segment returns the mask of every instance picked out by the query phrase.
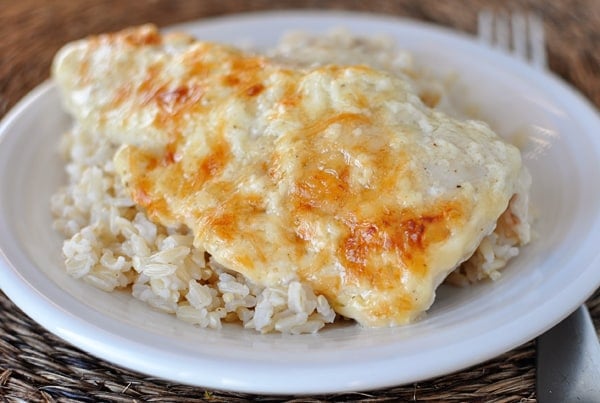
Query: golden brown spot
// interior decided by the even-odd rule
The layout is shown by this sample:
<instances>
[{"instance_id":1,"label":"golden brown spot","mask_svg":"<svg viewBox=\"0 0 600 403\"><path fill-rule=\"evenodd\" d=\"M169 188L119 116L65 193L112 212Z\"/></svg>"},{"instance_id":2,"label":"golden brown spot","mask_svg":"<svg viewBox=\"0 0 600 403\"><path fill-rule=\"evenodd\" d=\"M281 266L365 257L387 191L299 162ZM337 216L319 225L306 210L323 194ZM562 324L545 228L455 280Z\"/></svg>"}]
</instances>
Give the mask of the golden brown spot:
<instances>
[{"instance_id":1,"label":"golden brown spot","mask_svg":"<svg viewBox=\"0 0 600 403\"><path fill-rule=\"evenodd\" d=\"M238 87L245 88L245 91L248 96L252 96L257 95L264 90L264 86L259 83L260 79L265 67L265 59L258 57L245 57L236 53L232 52L227 55L227 58L230 62L229 72L220 78L222 85L229 87ZM206 64L203 70L207 68Z\"/></svg>"},{"instance_id":2,"label":"golden brown spot","mask_svg":"<svg viewBox=\"0 0 600 403\"><path fill-rule=\"evenodd\" d=\"M280 102L284 107L291 108L296 107L300 102L302 98L301 94L298 90L298 86L297 86L295 81L291 81L295 84L287 84L285 90L284 95Z\"/></svg>"},{"instance_id":3,"label":"golden brown spot","mask_svg":"<svg viewBox=\"0 0 600 403\"><path fill-rule=\"evenodd\" d=\"M426 258L435 244L447 240L451 233L450 228L465 217L463 207L457 202L452 201L437 204L422 214L412 210L380 214L372 219L356 222L349 220L344 223L348 229L348 234L341 242L338 248L338 255L351 276L358 280L362 279L384 286L394 278L398 278L403 267L419 277L425 275L428 269ZM396 264L389 265L381 264L381 258L384 254L394 257Z\"/></svg>"},{"instance_id":4,"label":"golden brown spot","mask_svg":"<svg viewBox=\"0 0 600 403\"><path fill-rule=\"evenodd\" d=\"M94 35L87 38L91 43L100 45L105 44L111 45L116 44L122 44L137 47L152 45L160 45L162 42L162 37L156 28L152 26L149 26L144 29L139 28L132 28L126 29L113 33Z\"/></svg>"},{"instance_id":5,"label":"golden brown spot","mask_svg":"<svg viewBox=\"0 0 600 403\"><path fill-rule=\"evenodd\" d=\"M236 86L240 84L240 78L234 75L230 74L228 74L222 80L224 85L229 86Z\"/></svg>"},{"instance_id":6,"label":"golden brown spot","mask_svg":"<svg viewBox=\"0 0 600 403\"><path fill-rule=\"evenodd\" d=\"M137 87L137 98L142 106L153 104L157 106L158 110L153 123L158 127L162 128L175 127L181 123L181 117L186 114L189 114L201 107L200 102L205 93L204 85L198 82L190 82L185 85L174 86L160 77L160 73L164 66L159 63L155 63L147 68L147 72L144 78ZM130 97L132 91L129 83L118 90L113 101L115 105Z\"/></svg>"},{"instance_id":7,"label":"golden brown spot","mask_svg":"<svg viewBox=\"0 0 600 403\"><path fill-rule=\"evenodd\" d=\"M381 247L381 241L378 233L379 231L375 225L370 223L362 223L364 224L353 226L351 229L351 234L346 239L343 246L345 261L352 266L356 266L360 269L367 265L367 260L371 253L374 247Z\"/></svg>"},{"instance_id":8,"label":"golden brown spot","mask_svg":"<svg viewBox=\"0 0 600 403\"><path fill-rule=\"evenodd\" d=\"M293 108L299 106L303 98L302 94L301 81L299 81L298 71L283 69L278 72L282 75L282 80L284 87L283 95L280 101L281 105L285 107Z\"/></svg>"},{"instance_id":9,"label":"golden brown spot","mask_svg":"<svg viewBox=\"0 0 600 403\"><path fill-rule=\"evenodd\" d=\"M146 205L146 211L148 215L151 220L160 222L160 220L172 220L172 215L169 206L167 202L164 198L160 197L152 201Z\"/></svg>"},{"instance_id":10,"label":"golden brown spot","mask_svg":"<svg viewBox=\"0 0 600 403\"><path fill-rule=\"evenodd\" d=\"M159 164L159 162L158 158L152 156L148 156L145 160L145 170L147 171L151 171L155 169Z\"/></svg>"},{"instance_id":11,"label":"golden brown spot","mask_svg":"<svg viewBox=\"0 0 600 403\"><path fill-rule=\"evenodd\" d=\"M258 84L253 85L246 90L246 95L250 97L253 97L258 95L266 88L261 84L260 83Z\"/></svg>"},{"instance_id":12,"label":"golden brown spot","mask_svg":"<svg viewBox=\"0 0 600 403\"><path fill-rule=\"evenodd\" d=\"M159 45L162 43L162 39L159 33L155 30L127 30L122 34L116 34L126 43L133 46L137 47L151 45Z\"/></svg>"},{"instance_id":13,"label":"golden brown spot","mask_svg":"<svg viewBox=\"0 0 600 403\"><path fill-rule=\"evenodd\" d=\"M158 82L158 78L161 69L161 65L159 63L148 66L146 74L144 78L137 87L138 95L140 98L142 105L146 105L152 101L161 87L161 83Z\"/></svg>"},{"instance_id":14,"label":"golden brown spot","mask_svg":"<svg viewBox=\"0 0 600 403\"><path fill-rule=\"evenodd\" d=\"M148 178L144 176L139 179L133 188L134 191L132 196L135 203L145 208L148 215L151 220L170 219L172 218L171 212L165 199L160 195L156 195L152 181Z\"/></svg>"},{"instance_id":15,"label":"golden brown spot","mask_svg":"<svg viewBox=\"0 0 600 403\"><path fill-rule=\"evenodd\" d=\"M244 226L248 224L249 219L264 211L264 199L262 195L256 194L246 194L234 193L226 200L216 208L207 211L201 219L202 223L202 230L213 234L226 241L231 241L238 237L243 233L243 237L248 240L253 239L257 234L253 231L244 230Z\"/></svg>"},{"instance_id":16,"label":"golden brown spot","mask_svg":"<svg viewBox=\"0 0 600 403\"><path fill-rule=\"evenodd\" d=\"M340 151L344 150L337 144L332 144L322 136L323 132L332 125L339 123L341 130L350 131L355 127L369 123L369 119L362 115L347 113L341 113L316 122L304 128L298 135L299 139L296 146L298 162L302 170L302 175L291 188L290 200L294 209L298 211L303 211L313 209L320 209L331 214L335 214L337 210L346 206L348 201L355 196L356 190L352 189L350 183L350 166ZM272 167L276 168L279 156L275 155L272 159ZM277 169L268 172L272 178L277 178ZM350 153L358 153L361 151L345 149ZM335 151L329 152L330 147ZM361 145L355 146L360 149ZM305 144L309 142L313 144Z\"/></svg>"},{"instance_id":17,"label":"golden brown spot","mask_svg":"<svg viewBox=\"0 0 600 403\"><path fill-rule=\"evenodd\" d=\"M281 164L281 156L278 152L273 152L269 158L265 166L266 172L271 181L276 182L280 181L282 179Z\"/></svg>"},{"instance_id":18,"label":"golden brown spot","mask_svg":"<svg viewBox=\"0 0 600 403\"><path fill-rule=\"evenodd\" d=\"M204 91L202 87L195 85L188 86L180 86L174 89L170 89L159 91L154 96L159 107L166 112L170 114L177 114L189 110L200 101L204 93Z\"/></svg>"},{"instance_id":19,"label":"golden brown spot","mask_svg":"<svg viewBox=\"0 0 600 403\"><path fill-rule=\"evenodd\" d=\"M263 71L265 68L267 63L265 59L261 57L245 57L242 55L238 54L236 55L232 55L231 74L236 75L240 78L240 81L246 83L250 81L249 79L256 77L258 73Z\"/></svg>"},{"instance_id":20,"label":"golden brown spot","mask_svg":"<svg viewBox=\"0 0 600 403\"><path fill-rule=\"evenodd\" d=\"M341 113L328 117L328 118L319 120L311 124L306 126L302 134L305 136L310 137L323 133L328 127L334 124L339 124L345 126L357 126L370 124L370 119L366 116L360 114L350 113Z\"/></svg>"},{"instance_id":21,"label":"golden brown spot","mask_svg":"<svg viewBox=\"0 0 600 403\"><path fill-rule=\"evenodd\" d=\"M210 78L213 73L213 70L216 68L214 64L205 60L206 55L212 51L213 45L205 44L201 48L197 48L192 51L186 53L181 63L187 67L187 80L194 79L198 80Z\"/></svg>"},{"instance_id":22,"label":"golden brown spot","mask_svg":"<svg viewBox=\"0 0 600 403\"><path fill-rule=\"evenodd\" d=\"M223 140L216 143L212 148L210 154L205 157L200 161L197 176L198 182L202 183L209 179L218 175L221 173L231 157L228 143Z\"/></svg>"},{"instance_id":23,"label":"golden brown spot","mask_svg":"<svg viewBox=\"0 0 600 403\"><path fill-rule=\"evenodd\" d=\"M235 215L220 208L212 213L209 212L203 219L203 225L201 229L204 232L209 232L214 234L220 239L228 241L232 241L238 233L236 231L238 224Z\"/></svg>"},{"instance_id":24,"label":"golden brown spot","mask_svg":"<svg viewBox=\"0 0 600 403\"><path fill-rule=\"evenodd\" d=\"M168 193L174 195L180 199L188 198L200 191L208 191L206 186L213 186L209 183L219 176L230 158L229 149L226 143L222 142L218 142L212 149L210 153L199 161L196 170L189 172L185 172L181 161L175 161L176 148L169 149L171 145L168 145L166 150L160 162L162 169L162 182L163 190ZM229 187L225 188L221 186L223 191L231 189Z\"/></svg>"},{"instance_id":25,"label":"golden brown spot","mask_svg":"<svg viewBox=\"0 0 600 403\"><path fill-rule=\"evenodd\" d=\"M250 256L246 255L238 255L234 257L234 260L240 265L244 267L249 269L253 269L254 267L254 261Z\"/></svg>"},{"instance_id":26,"label":"golden brown spot","mask_svg":"<svg viewBox=\"0 0 600 403\"><path fill-rule=\"evenodd\" d=\"M147 184L146 184L141 181L140 182L134 193L133 199L135 203L142 206L146 206L151 202L151 198L149 196L147 192Z\"/></svg>"},{"instance_id":27,"label":"golden brown spot","mask_svg":"<svg viewBox=\"0 0 600 403\"><path fill-rule=\"evenodd\" d=\"M115 108L120 106L120 105L131 97L132 88L131 83L128 83L116 89L115 94L110 105L111 108Z\"/></svg>"},{"instance_id":28,"label":"golden brown spot","mask_svg":"<svg viewBox=\"0 0 600 403\"><path fill-rule=\"evenodd\" d=\"M170 142L172 143L167 144L161 163L162 166L167 166L173 164L175 161L175 157L177 150L177 144L174 142Z\"/></svg>"},{"instance_id":29,"label":"golden brown spot","mask_svg":"<svg viewBox=\"0 0 600 403\"><path fill-rule=\"evenodd\" d=\"M245 86L244 94L250 97L253 97L263 92L265 88L262 83L249 84L258 78L260 72L256 68L261 65L253 62L248 64L247 70L246 71L238 59L236 59L232 67L232 73L225 75L221 81L224 86L230 87Z\"/></svg>"},{"instance_id":30,"label":"golden brown spot","mask_svg":"<svg viewBox=\"0 0 600 403\"><path fill-rule=\"evenodd\" d=\"M351 197L350 188L348 181L349 171L347 166L342 166L339 171L331 168L327 169L316 169L311 171L307 171L303 179L300 180L292 190L292 195L298 210L305 210L313 208L325 208L328 210L335 206L341 206L346 198Z\"/></svg>"},{"instance_id":31,"label":"golden brown spot","mask_svg":"<svg viewBox=\"0 0 600 403\"><path fill-rule=\"evenodd\" d=\"M439 103L441 99L441 95L439 93L431 91L422 91L419 95L420 98L423 103L429 107L433 108L434 107Z\"/></svg>"},{"instance_id":32,"label":"golden brown spot","mask_svg":"<svg viewBox=\"0 0 600 403\"><path fill-rule=\"evenodd\" d=\"M301 99L300 95L291 95L286 97L281 100L281 104L285 107L291 108L295 107L299 104Z\"/></svg>"}]
</instances>

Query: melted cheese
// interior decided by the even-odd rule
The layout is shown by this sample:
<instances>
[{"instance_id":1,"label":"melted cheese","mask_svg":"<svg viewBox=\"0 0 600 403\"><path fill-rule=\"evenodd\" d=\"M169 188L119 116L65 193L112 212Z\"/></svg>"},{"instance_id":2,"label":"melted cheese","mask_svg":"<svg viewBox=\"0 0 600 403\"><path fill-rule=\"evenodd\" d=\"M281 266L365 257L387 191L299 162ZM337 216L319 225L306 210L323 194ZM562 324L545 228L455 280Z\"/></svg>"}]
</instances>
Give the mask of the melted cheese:
<instances>
[{"instance_id":1,"label":"melted cheese","mask_svg":"<svg viewBox=\"0 0 600 403\"><path fill-rule=\"evenodd\" d=\"M114 34L94 37L65 46L54 60L53 71L65 99L65 105L80 124L105 135L122 146L115 157L116 167L136 203L145 209L151 219L166 225L186 224L194 231L196 244L210 253L218 262L260 284L273 285L299 278L327 297L336 311L367 326L389 326L411 322L432 304L436 288L448 273L472 254L484 236L490 233L510 200L522 166L518 150L504 142L483 123L457 121L424 106L405 81L365 66L327 66L311 69L296 69L279 65L263 57L244 54L230 47L197 41L181 35L162 36L150 25Z\"/></svg>"}]
</instances>

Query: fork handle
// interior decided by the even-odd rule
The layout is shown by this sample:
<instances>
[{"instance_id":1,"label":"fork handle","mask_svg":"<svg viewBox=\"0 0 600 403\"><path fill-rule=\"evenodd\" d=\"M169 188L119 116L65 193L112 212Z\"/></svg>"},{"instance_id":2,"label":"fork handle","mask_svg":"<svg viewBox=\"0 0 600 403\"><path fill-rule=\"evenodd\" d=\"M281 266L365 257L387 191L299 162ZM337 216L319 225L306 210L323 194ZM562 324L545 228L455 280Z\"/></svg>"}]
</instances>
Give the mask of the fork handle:
<instances>
[{"instance_id":1,"label":"fork handle","mask_svg":"<svg viewBox=\"0 0 600 403\"><path fill-rule=\"evenodd\" d=\"M540 403L551 402L600 402L600 344L588 310L583 304L574 313L547 332L537 338L537 369L536 380L537 398Z\"/></svg>"}]
</instances>

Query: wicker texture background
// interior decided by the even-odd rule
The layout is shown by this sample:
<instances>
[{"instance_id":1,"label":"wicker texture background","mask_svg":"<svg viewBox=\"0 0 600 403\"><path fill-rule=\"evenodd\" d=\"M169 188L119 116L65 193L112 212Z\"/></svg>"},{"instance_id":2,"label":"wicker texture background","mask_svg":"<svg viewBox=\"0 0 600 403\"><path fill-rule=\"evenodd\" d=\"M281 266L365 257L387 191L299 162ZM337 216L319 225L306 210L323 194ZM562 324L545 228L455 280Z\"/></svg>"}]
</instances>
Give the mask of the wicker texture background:
<instances>
[{"instance_id":1,"label":"wicker texture background","mask_svg":"<svg viewBox=\"0 0 600 403\"><path fill-rule=\"evenodd\" d=\"M414 18L473 33L476 29L477 13L482 9L493 9L533 11L543 17L547 34L550 69L582 92L592 102L600 108L600 0L547 1L541 0L504 1L370 0L366 1L266 0L235 1L231 0L187 1L149 0L130 2L111 0L51 0L0 0L0 118L31 89L47 78L51 59L58 48L66 42L89 34L120 29L126 26L149 22L164 26L179 22L238 12L274 9L303 8L343 9L369 11ZM385 390L315 396L259 396L218 391L175 384L121 369L87 354L53 336L33 322L0 292L0 401L107 401L238 402L252 400L275 402L284 401L312 402L321 401L452 401L535 402L535 341L530 342L497 358L458 373L435 379ZM596 326L600 330L600 292L588 301Z\"/></svg>"}]
</instances>

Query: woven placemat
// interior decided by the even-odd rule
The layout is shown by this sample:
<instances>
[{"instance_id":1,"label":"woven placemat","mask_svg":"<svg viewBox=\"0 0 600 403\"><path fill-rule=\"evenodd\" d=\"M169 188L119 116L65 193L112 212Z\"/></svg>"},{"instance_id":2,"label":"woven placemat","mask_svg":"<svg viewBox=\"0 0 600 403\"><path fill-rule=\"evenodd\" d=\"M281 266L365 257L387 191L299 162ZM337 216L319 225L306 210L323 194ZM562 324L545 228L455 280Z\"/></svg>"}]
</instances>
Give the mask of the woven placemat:
<instances>
[{"instance_id":1,"label":"woven placemat","mask_svg":"<svg viewBox=\"0 0 600 403\"><path fill-rule=\"evenodd\" d=\"M4 115L21 97L47 77L51 58L59 47L66 42L89 34L115 30L131 25L153 22L163 26L179 22L237 12L292 8L319 8L361 10L414 18L475 33L478 10L485 9L499 9L498 2L505 11L530 10L543 17L547 31L549 63L552 70L583 93L595 106L600 106L600 53L596 50L600 39L600 3L596 0L578 0L551 3L543 0L507 1L503 2L466 0L462 1L412 0L327 1L305 0L272 2L268 0L235 1L231 0L191 1L153 0L130 2L99 0L88 1L0 0L0 116ZM320 401L452 401L535 402L535 341L530 342L487 362L460 372L424 382L375 391L315 396L260 396L212 390L176 384L119 368L85 353L50 334L31 320L0 292L0 397L7 401L110 401L237 402L250 400L315 402ZM596 327L600 329L600 291L596 293L588 302Z\"/></svg>"}]
</instances>

